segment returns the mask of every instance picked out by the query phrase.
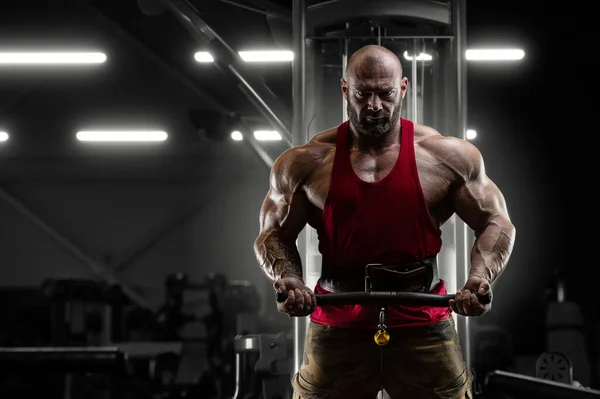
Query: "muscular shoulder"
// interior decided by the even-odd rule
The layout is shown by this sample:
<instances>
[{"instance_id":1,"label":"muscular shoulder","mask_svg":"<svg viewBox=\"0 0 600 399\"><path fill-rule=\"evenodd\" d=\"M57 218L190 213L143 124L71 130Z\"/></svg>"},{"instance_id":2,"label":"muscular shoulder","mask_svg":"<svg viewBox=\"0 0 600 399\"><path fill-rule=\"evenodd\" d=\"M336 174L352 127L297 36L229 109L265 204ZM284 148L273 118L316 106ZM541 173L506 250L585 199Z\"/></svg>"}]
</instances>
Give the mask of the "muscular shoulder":
<instances>
[{"instance_id":1,"label":"muscular shoulder","mask_svg":"<svg viewBox=\"0 0 600 399\"><path fill-rule=\"evenodd\" d=\"M336 137L338 129L337 127L334 127L316 134L310 139L309 144L313 143L315 144L319 143L324 144L324 143L331 144L335 144L336 140Z\"/></svg>"},{"instance_id":2,"label":"muscular shoulder","mask_svg":"<svg viewBox=\"0 0 600 399\"><path fill-rule=\"evenodd\" d=\"M327 157L332 153L335 143L335 129L331 129L316 135L307 143L303 145L293 147L283 153L276 159L272 168L271 179L271 186L280 192L295 191L307 180L323 161Z\"/></svg>"},{"instance_id":3,"label":"muscular shoulder","mask_svg":"<svg viewBox=\"0 0 600 399\"><path fill-rule=\"evenodd\" d=\"M415 123L414 126L414 133L415 141L420 141L433 137L442 137L442 136L437 130L433 128L428 126Z\"/></svg>"},{"instance_id":4,"label":"muscular shoulder","mask_svg":"<svg viewBox=\"0 0 600 399\"><path fill-rule=\"evenodd\" d=\"M415 145L423 149L442 164L447 166L457 174L465 179L471 178L480 174L483 170L483 159L481 153L476 146L466 140L450 136L443 136L436 130L430 127L422 125L415 125Z\"/></svg>"}]
</instances>

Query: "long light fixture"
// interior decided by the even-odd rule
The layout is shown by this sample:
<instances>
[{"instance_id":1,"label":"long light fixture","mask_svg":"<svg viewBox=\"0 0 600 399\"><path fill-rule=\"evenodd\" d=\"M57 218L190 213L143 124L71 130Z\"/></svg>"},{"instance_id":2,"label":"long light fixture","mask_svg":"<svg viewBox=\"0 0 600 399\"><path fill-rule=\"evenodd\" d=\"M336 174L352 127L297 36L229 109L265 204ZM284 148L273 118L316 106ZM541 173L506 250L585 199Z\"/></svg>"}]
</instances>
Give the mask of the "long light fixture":
<instances>
[{"instance_id":1,"label":"long light fixture","mask_svg":"<svg viewBox=\"0 0 600 399\"><path fill-rule=\"evenodd\" d=\"M194 56L195 60L200 63L210 63L214 62L214 58L212 56L209 52L196 52Z\"/></svg>"},{"instance_id":2,"label":"long light fixture","mask_svg":"<svg viewBox=\"0 0 600 399\"><path fill-rule=\"evenodd\" d=\"M0 52L0 64L31 64L35 65L40 64L98 64L106 62L107 57L104 53L94 52L10 52Z\"/></svg>"},{"instance_id":3,"label":"long light fixture","mask_svg":"<svg viewBox=\"0 0 600 399\"><path fill-rule=\"evenodd\" d=\"M292 51L240 51L239 54L242 59L247 62L282 62L293 61L294 55Z\"/></svg>"},{"instance_id":4,"label":"long light fixture","mask_svg":"<svg viewBox=\"0 0 600 399\"><path fill-rule=\"evenodd\" d=\"M259 141L278 141L282 140L280 133L276 131L262 130L258 130L253 132L254 138ZM230 135L231 139L235 141L241 141L245 138L242 133L238 131L233 131Z\"/></svg>"},{"instance_id":5,"label":"long light fixture","mask_svg":"<svg viewBox=\"0 0 600 399\"><path fill-rule=\"evenodd\" d=\"M476 61L505 61L518 60L522 59L525 55L524 51L520 49L468 49L465 54L467 60Z\"/></svg>"},{"instance_id":6,"label":"long light fixture","mask_svg":"<svg viewBox=\"0 0 600 399\"><path fill-rule=\"evenodd\" d=\"M293 60L294 56L293 51L240 51L239 54L243 61L250 63L260 63L265 62L269 63L274 62L288 62ZM214 62L214 59L209 52L196 52L194 55L195 60L200 63L209 63Z\"/></svg>"},{"instance_id":7,"label":"long light fixture","mask_svg":"<svg viewBox=\"0 0 600 399\"><path fill-rule=\"evenodd\" d=\"M258 131L254 131L254 136L256 140L261 141L277 141L282 140L282 138L279 132L275 131L263 130L256 130Z\"/></svg>"},{"instance_id":8,"label":"long light fixture","mask_svg":"<svg viewBox=\"0 0 600 399\"><path fill-rule=\"evenodd\" d=\"M3 142L8 140L9 136L7 132L0 131L0 142Z\"/></svg>"},{"instance_id":9,"label":"long light fixture","mask_svg":"<svg viewBox=\"0 0 600 399\"><path fill-rule=\"evenodd\" d=\"M519 60L525 57L525 52L521 49L513 49L508 48L504 49L470 49L466 50L465 55L467 60L476 61L502 61ZM271 62L286 62L294 60L294 54L290 51L239 51L240 57L246 62L252 63ZM200 63L211 63L215 60L209 52L196 52L194 56L195 60ZM429 61L433 59L432 55L425 53L419 53L416 57L416 61ZM411 61L414 57L405 51L402 56L407 60Z\"/></svg>"},{"instance_id":10,"label":"long light fixture","mask_svg":"<svg viewBox=\"0 0 600 399\"><path fill-rule=\"evenodd\" d=\"M416 60L419 61L430 61L432 60L432 56L430 54L424 53L420 53L416 56ZM407 60L412 61L413 57L411 54L410 56L406 50L403 54L404 58Z\"/></svg>"},{"instance_id":11,"label":"long light fixture","mask_svg":"<svg viewBox=\"0 0 600 399\"><path fill-rule=\"evenodd\" d=\"M76 135L78 140L86 142L158 142L166 140L169 135L163 131L79 131Z\"/></svg>"}]
</instances>

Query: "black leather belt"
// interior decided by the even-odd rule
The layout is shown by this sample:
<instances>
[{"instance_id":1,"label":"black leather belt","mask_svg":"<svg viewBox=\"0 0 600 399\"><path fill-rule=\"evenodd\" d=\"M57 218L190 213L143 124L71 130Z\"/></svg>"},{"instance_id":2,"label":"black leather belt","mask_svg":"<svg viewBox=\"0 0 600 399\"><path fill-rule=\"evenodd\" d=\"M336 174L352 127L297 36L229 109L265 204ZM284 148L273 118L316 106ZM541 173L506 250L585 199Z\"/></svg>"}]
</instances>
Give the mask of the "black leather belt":
<instances>
[{"instance_id":1,"label":"black leather belt","mask_svg":"<svg viewBox=\"0 0 600 399\"><path fill-rule=\"evenodd\" d=\"M332 266L323 263L321 276L319 280L320 286L328 291L336 293L342 292L373 291L427 292L431 291L439 282L436 256L407 264L371 264L365 265L364 274L359 274L356 267Z\"/></svg>"}]
</instances>

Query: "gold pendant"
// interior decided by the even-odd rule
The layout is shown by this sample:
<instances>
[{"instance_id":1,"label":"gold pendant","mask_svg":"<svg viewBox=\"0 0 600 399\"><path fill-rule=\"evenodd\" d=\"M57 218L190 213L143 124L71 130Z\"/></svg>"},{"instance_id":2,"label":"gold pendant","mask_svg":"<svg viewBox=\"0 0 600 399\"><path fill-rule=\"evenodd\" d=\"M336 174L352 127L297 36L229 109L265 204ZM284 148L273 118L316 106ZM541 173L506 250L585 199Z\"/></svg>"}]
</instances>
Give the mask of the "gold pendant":
<instances>
[{"instance_id":1,"label":"gold pendant","mask_svg":"<svg viewBox=\"0 0 600 399\"><path fill-rule=\"evenodd\" d=\"M390 340L390 336L388 332L385 330L380 329L375 333L374 337L375 343L379 346L384 346L388 344Z\"/></svg>"}]
</instances>

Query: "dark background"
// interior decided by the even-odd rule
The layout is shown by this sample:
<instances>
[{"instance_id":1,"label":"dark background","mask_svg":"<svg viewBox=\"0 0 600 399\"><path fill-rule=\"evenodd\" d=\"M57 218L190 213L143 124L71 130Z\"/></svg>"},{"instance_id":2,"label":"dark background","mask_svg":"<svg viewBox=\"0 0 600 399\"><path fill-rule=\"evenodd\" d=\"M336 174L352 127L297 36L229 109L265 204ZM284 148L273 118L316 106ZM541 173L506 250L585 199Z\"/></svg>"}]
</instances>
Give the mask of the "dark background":
<instances>
[{"instance_id":1,"label":"dark background","mask_svg":"<svg viewBox=\"0 0 600 399\"><path fill-rule=\"evenodd\" d=\"M6 312L16 312L21 323L29 323L18 305L31 306L32 296L16 296L15 290L37 291L44 280L60 276L83 279L96 278L94 262L109 270L118 282L130 287L155 309L164 303L166 277L179 271L194 281L203 281L212 273L221 273L231 280L245 280L255 286L260 300L260 314L265 323L290 328L290 321L277 314L271 299L271 286L258 269L251 246L258 231L258 211L268 186L268 169L246 142L231 141L221 115L233 112L244 116L250 126L264 127L264 118L213 65L199 65L190 60L194 52L202 49L170 14L144 15L135 1L100 1L4 2L0 7L0 48L5 49L94 49L108 53L107 64L82 68L0 68L0 128L10 133L10 140L0 146L0 271ZM527 53L523 61L498 64L467 63L468 126L479 133L473 142L484 155L488 175L503 190L518 235L508 268L495 286L494 310L475 324L496 325L508 331L515 354L534 357L546 349L547 305L552 300L557 274L565 282L567 299L576 302L585 318L585 333L597 341L598 301L593 274L596 262L594 193L595 125L593 118L595 66L587 39L593 26L583 20L590 11L576 4L550 8L546 2L490 1L467 1L467 47L519 47ZM277 45L272 27L262 15L217 1L195 1L198 11L233 48ZM77 129L100 126L164 128L171 135L165 144L136 147L87 147L72 138ZM291 64L249 68L249 75L270 85L274 107L289 118L292 104ZM271 1L275 9L292 14L290 1ZM267 150L275 157L286 148L280 143L265 143ZM15 330L4 330L5 344L15 343ZM278 37L290 37L289 24Z\"/></svg>"}]
</instances>

